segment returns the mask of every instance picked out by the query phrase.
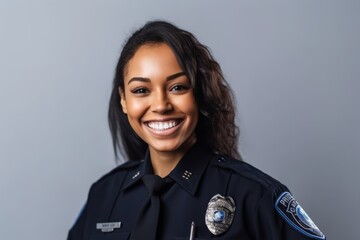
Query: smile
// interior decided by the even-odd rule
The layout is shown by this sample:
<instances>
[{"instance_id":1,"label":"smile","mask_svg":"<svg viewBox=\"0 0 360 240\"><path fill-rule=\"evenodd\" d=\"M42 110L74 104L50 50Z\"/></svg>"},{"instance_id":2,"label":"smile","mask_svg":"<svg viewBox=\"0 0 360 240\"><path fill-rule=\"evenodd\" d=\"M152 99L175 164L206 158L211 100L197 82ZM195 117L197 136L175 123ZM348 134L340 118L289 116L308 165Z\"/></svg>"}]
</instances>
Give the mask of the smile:
<instances>
[{"instance_id":1,"label":"smile","mask_svg":"<svg viewBox=\"0 0 360 240\"><path fill-rule=\"evenodd\" d=\"M147 125L150 128L158 131L162 131L170 129L178 125L181 122L178 120L170 120L172 121L160 122L148 122Z\"/></svg>"}]
</instances>

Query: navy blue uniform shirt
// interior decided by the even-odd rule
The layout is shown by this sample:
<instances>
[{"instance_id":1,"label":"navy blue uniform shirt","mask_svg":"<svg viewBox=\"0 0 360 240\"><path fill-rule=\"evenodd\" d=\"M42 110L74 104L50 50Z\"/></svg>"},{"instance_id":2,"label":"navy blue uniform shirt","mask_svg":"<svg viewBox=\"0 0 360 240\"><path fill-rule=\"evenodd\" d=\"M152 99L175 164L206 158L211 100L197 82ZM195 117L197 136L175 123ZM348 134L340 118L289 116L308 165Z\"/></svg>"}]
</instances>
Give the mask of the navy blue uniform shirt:
<instances>
[{"instance_id":1,"label":"navy blue uniform shirt","mask_svg":"<svg viewBox=\"0 0 360 240\"><path fill-rule=\"evenodd\" d=\"M225 156L215 154L197 142L188 152L169 175L165 179L168 183L161 195L161 210L158 228L158 239L189 239L191 223L195 223L195 239L209 239L272 240L288 240L325 239L325 237L316 226L289 192L286 186L250 165L244 162ZM74 225L69 231L68 240L120 240L129 238L137 214L146 201L148 193L141 179L145 174L153 174L148 152L143 161L130 161L116 168L92 185L85 207ZM222 211L224 206L219 199L215 201L215 210L208 205L210 200L217 194L224 198L229 197L234 201L234 209L227 211ZM219 232L211 233L205 218L207 213L210 219L223 229Z\"/></svg>"}]
</instances>

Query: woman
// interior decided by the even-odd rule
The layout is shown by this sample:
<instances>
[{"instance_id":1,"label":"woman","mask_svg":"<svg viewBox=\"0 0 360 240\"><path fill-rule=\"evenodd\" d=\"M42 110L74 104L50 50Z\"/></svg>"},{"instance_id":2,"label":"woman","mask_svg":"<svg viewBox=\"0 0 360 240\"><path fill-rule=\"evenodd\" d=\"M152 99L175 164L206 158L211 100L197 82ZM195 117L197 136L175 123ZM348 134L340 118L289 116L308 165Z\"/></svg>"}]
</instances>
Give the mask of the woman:
<instances>
[{"instance_id":1,"label":"woman","mask_svg":"<svg viewBox=\"0 0 360 240\"><path fill-rule=\"evenodd\" d=\"M224 239L293 239L325 239L325 237L294 199L285 186L259 170L241 161L237 149L238 130L234 120L235 115L231 91L223 77L221 69L207 48L199 42L192 34L169 23L161 21L154 21L146 24L132 35L124 46L116 69L109 109L109 121L116 157L120 148L128 161L104 176L91 187L87 203L79 218L69 232L68 239Z\"/></svg>"}]
</instances>

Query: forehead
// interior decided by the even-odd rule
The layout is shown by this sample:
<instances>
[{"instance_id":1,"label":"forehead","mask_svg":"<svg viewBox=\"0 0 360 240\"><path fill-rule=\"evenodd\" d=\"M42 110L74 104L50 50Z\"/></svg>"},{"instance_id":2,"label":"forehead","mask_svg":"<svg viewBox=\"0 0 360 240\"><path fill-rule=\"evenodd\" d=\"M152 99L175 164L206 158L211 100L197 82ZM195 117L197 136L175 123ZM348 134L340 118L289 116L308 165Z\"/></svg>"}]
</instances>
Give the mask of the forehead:
<instances>
[{"instance_id":1,"label":"forehead","mask_svg":"<svg viewBox=\"0 0 360 240\"><path fill-rule=\"evenodd\" d=\"M173 71L177 71L182 70L173 51L167 44L163 43L156 43L154 44L146 44L139 47L132 58L129 61L126 67L125 78L132 77L128 75L139 74L152 74L157 72L155 71L166 73L172 73Z\"/></svg>"}]
</instances>

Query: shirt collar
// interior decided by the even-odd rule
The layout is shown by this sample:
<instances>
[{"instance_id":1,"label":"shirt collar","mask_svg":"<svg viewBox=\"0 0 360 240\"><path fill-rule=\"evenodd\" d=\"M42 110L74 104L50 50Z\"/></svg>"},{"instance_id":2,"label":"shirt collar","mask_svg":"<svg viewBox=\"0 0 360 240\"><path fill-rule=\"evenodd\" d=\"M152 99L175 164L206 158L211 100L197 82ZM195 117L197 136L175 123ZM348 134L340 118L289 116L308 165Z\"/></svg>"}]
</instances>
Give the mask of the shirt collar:
<instances>
[{"instance_id":1,"label":"shirt collar","mask_svg":"<svg viewBox=\"0 0 360 240\"><path fill-rule=\"evenodd\" d=\"M122 190L123 190L133 185L139 181L141 180L144 175L153 174L153 171L150 158L149 150L147 150L145 154L144 160L141 160L142 163L136 168L128 172L128 174L125 180L125 182L122 188Z\"/></svg>"},{"instance_id":2,"label":"shirt collar","mask_svg":"<svg viewBox=\"0 0 360 240\"><path fill-rule=\"evenodd\" d=\"M212 156L211 151L207 149L207 147L201 143L197 142L185 155L181 161L177 165L173 171L169 175L170 177L177 182L177 183L191 194L194 195L197 189L200 182L202 176L209 163Z\"/></svg>"},{"instance_id":3,"label":"shirt collar","mask_svg":"<svg viewBox=\"0 0 360 240\"><path fill-rule=\"evenodd\" d=\"M172 170L168 176L179 184L183 188L191 194L194 195L197 189L200 182L202 176L209 163L212 156L211 151L203 144L198 142L193 145L185 155L179 162L176 167ZM153 174L153 170L151 164L149 150L146 151L145 157L142 163L135 169L129 172L122 189L123 190L131 186L140 181L143 176L149 174Z\"/></svg>"}]
</instances>

